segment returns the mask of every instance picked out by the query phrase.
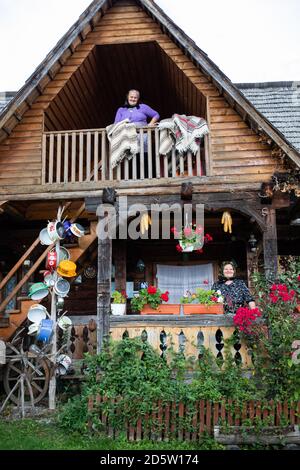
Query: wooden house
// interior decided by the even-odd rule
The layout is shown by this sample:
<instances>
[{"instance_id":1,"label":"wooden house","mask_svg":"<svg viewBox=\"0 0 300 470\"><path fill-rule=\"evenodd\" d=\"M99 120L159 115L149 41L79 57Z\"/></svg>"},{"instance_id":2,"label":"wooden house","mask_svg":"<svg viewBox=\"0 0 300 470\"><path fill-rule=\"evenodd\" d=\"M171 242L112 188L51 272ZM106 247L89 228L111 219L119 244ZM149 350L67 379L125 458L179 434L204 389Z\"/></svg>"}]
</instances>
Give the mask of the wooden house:
<instances>
[{"instance_id":1,"label":"wooden house","mask_svg":"<svg viewBox=\"0 0 300 470\"><path fill-rule=\"evenodd\" d=\"M264 192L264 184L270 183L274 174L285 174L287 184L298 175L300 160L299 142L280 128L281 119L272 124L272 112L267 116L255 91L268 88L233 84L201 49L151 0L94 0L0 113L0 268L1 274L0 337L8 341L26 319L30 301L27 296L29 283L40 280L48 248L39 244L38 234L48 221L56 217L58 205L64 205L69 218L76 219L87 231L78 244L69 246L72 259L77 263L81 278L74 282L65 306L76 325L71 336L73 357L80 357L83 351L92 350L92 340L95 336L95 325L90 318L98 319L99 338L110 331L114 338L144 334L159 350L165 346L167 333L171 333L176 346L190 354L205 344L216 354L221 354L223 337L229 336L234 329L232 320L223 316L139 316L109 317L111 280L116 289L136 288L143 282L159 285L158 266L170 266L170 285L182 268L209 266L215 279L220 261L233 258L237 261L241 275L246 281L261 261L267 274L274 276L276 272L278 255L299 254L299 227L290 225L300 209L294 192L273 190L271 195ZM205 229L214 237L201 254L182 255L175 250L175 240L99 240L96 233L97 209L102 202L104 188L115 188L117 208L120 196L127 196L128 204L143 203L149 210L152 203L205 204ZM126 92L134 88L142 91L142 100L160 112L161 119L171 117L174 113L204 117L210 130L195 156L189 153L177 161L175 150L165 157L159 154L159 130L155 127L139 131L148 135L148 156L144 159L143 151L130 161L126 161L116 169L111 169L110 150L105 128L113 122L116 110L123 103ZM230 211L233 219L233 234L224 233L221 218L224 210ZM245 364L249 361L244 346L237 345L235 354L241 354ZM182 183L191 183L189 196L183 193ZM250 236L258 242L252 251L249 243ZM145 268L138 271L137 264L140 259ZM290 120L283 109L281 115L286 121ZM272 107L273 97L269 95L269 111ZM291 90L291 85L280 87Z\"/></svg>"}]
</instances>

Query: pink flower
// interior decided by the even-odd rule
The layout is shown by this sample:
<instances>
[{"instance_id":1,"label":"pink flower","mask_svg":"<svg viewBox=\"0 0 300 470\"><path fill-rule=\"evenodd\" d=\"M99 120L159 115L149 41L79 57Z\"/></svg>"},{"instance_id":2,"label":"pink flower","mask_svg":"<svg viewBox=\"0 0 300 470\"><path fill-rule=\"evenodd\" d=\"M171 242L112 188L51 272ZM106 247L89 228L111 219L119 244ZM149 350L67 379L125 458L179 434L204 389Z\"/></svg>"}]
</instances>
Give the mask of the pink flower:
<instances>
[{"instance_id":1,"label":"pink flower","mask_svg":"<svg viewBox=\"0 0 300 470\"><path fill-rule=\"evenodd\" d=\"M178 235L178 232L175 226L171 228L171 232L176 236Z\"/></svg>"},{"instance_id":2,"label":"pink flower","mask_svg":"<svg viewBox=\"0 0 300 470\"><path fill-rule=\"evenodd\" d=\"M192 229L189 227L185 227L183 231L184 235L187 237L191 237L192 235Z\"/></svg>"},{"instance_id":3,"label":"pink flower","mask_svg":"<svg viewBox=\"0 0 300 470\"><path fill-rule=\"evenodd\" d=\"M198 225L195 230L195 232L197 235L201 235L203 232L203 227L200 225Z\"/></svg>"},{"instance_id":4,"label":"pink flower","mask_svg":"<svg viewBox=\"0 0 300 470\"><path fill-rule=\"evenodd\" d=\"M299 283L300 281L300 275L298 275L297 280Z\"/></svg>"},{"instance_id":5,"label":"pink flower","mask_svg":"<svg viewBox=\"0 0 300 470\"><path fill-rule=\"evenodd\" d=\"M167 294L169 294L166 290L166 292L161 294L161 298L164 302L168 302L169 300L169 295Z\"/></svg>"},{"instance_id":6,"label":"pink flower","mask_svg":"<svg viewBox=\"0 0 300 470\"><path fill-rule=\"evenodd\" d=\"M214 296L212 296L211 299L211 301L216 302L218 302L218 298Z\"/></svg>"},{"instance_id":7,"label":"pink flower","mask_svg":"<svg viewBox=\"0 0 300 470\"><path fill-rule=\"evenodd\" d=\"M203 284L208 285L209 283L208 279L207 279L203 281Z\"/></svg>"},{"instance_id":8,"label":"pink flower","mask_svg":"<svg viewBox=\"0 0 300 470\"><path fill-rule=\"evenodd\" d=\"M181 244L177 244L176 247L176 249L178 252L182 252L183 250L183 248L179 245Z\"/></svg>"}]
</instances>

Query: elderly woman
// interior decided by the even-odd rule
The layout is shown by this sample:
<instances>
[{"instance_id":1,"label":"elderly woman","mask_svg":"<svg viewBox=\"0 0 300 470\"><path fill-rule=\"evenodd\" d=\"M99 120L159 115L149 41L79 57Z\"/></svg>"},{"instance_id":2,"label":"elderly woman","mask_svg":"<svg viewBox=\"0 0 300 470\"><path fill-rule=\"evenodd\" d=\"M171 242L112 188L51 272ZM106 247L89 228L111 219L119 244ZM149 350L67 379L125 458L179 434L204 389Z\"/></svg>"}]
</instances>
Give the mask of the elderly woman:
<instances>
[{"instance_id":1,"label":"elderly woman","mask_svg":"<svg viewBox=\"0 0 300 470\"><path fill-rule=\"evenodd\" d=\"M135 90L130 90L126 97L126 101L124 107L120 107L117 111L115 118L115 123L121 122L123 120L127 119L131 122L136 124L138 128L139 127L152 126L156 124L160 117L158 113L146 104L140 103L140 95L139 91ZM151 121L148 124L148 119Z\"/></svg>"},{"instance_id":2,"label":"elderly woman","mask_svg":"<svg viewBox=\"0 0 300 470\"><path fill-rule=\"evenodd\" d=\"M236 264L232 261L222 263L221 270L221 276L220 280L216 282L212 285L212 289L216 291L220 291L224 299L224 314L234 314L239 307L245 306L245 304L249 304L249 308L252 309L256 308L255 304L254 299L251 294L244 281L235 278L236 274Z\"/></svg>"}]
</instances>

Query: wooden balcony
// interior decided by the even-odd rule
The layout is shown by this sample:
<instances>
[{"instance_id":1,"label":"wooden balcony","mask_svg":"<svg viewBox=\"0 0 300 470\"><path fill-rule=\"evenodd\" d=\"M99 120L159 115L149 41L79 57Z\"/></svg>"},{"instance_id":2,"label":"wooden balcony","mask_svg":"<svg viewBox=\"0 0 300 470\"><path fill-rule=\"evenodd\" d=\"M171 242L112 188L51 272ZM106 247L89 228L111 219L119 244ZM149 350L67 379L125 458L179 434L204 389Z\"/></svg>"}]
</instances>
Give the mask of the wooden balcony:
<instances>
[{"instance_id":1,"label":"wooden balcony","mask_svg":"<svg viewBox=\"0 0 300 470\"><path fill-rule=\"evenodd\" d=\"M76 130L53 132L47 132L43 133L42 156L42 185L72 185L85 182L96 183L94 187L101 187L101 183L126 181L128 185L133 182L148 180L173 179L181 177L198 177L209 175L208 154L208 135L203 139L196 155L189 152L183 155L179 155L174 148L167 156L159 155L159 128L138 128L138 138L140 145L140 152L130 160L126 158L116 168L112 169L110 147L105 129Z\"/></svg>"},{"instance_id":2,"label":"wooden balcony","mask_svg":"<svg viewBox=\"0 0 300 470\"><path fill-rule=\"evenodd\" d=\"M131 338L140 337L161 354L168 351L172 345L174 352L182 352L187 357L191 356L198 357L204 347L210 350L214 357L225 358L224 341L232 336L235 330L232 316L226 315L194 315L190 316L172 315L156 315L150 316L134 315L110 316L110 337L117 342L127 337ZM73 359L82 359L85 352L95 353L97 340L96 323L96 316L72 316L74 328L69 352ZM252 364L248 348L243 340L237 339L236 343L232 346L231 351L234 360L238 362L246 369L251 368Z\"/></svg>"}]
</instances>

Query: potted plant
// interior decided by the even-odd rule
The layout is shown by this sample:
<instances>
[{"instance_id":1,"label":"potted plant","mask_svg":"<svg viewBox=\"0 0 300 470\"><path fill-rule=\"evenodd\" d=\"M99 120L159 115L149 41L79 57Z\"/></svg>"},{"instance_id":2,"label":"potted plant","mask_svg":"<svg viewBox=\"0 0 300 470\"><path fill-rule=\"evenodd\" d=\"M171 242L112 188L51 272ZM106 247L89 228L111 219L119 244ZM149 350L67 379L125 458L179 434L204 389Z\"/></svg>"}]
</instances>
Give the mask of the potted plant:
<instances>
[{"instance_id":1,"label":"potted plant","mask_svg":"<svg viewBox=\"0 0 300 470\"><path fill-rule=\"evenodd\" d=\"M209 234L204 234L204 230L201 225L189 224L191 225L186 225L183 229L179 231L174 226L171 230L174 235L180 242L176 245L177 252L189 252L196 251L200 253L204 252L202 248L204 244L209 242L213 240L212 236Z\"/></svg>"},{"instance_id":2,"label":"potted plant","mask_svg":"<svg viewBox=\"0 0 300 470\"><path fill-rule=\"evenodd\" d=\"M180 300L183 305L183 311L185 315L196 314L224 314L223 303L223 298L220 291L208 290L201 288L197 288L194 294L188 291L186 293Z\"/></svg>"},{"instance_id":3,"label":"potted plant","mask_svg":"<svg viewBox=\"0 0 300 470\"><path fill-rule=\"evenodd\" d=\"M168 291L162 293L157 287L153 286L149 286L149 287L141 289L137 295L132 298L131 302L132 310L135 311L139 311L142 315L165 314L180 314L180 304L163 304L163 301L167 303L169 299L169 295Z\"/></svg>"},{"instance_id":4,"label":"potted plant","mask_svg":"<svg viewBox=\"0 0 300 470\"><path fill-rule=\"evenodd\" d=\"M126 313L126 302L127 296L125 291L119 291L115 290L112 294L111 296L113 300L111 304L111 311L112 315L125 315Z\"/></svg>"}]
</instances>

